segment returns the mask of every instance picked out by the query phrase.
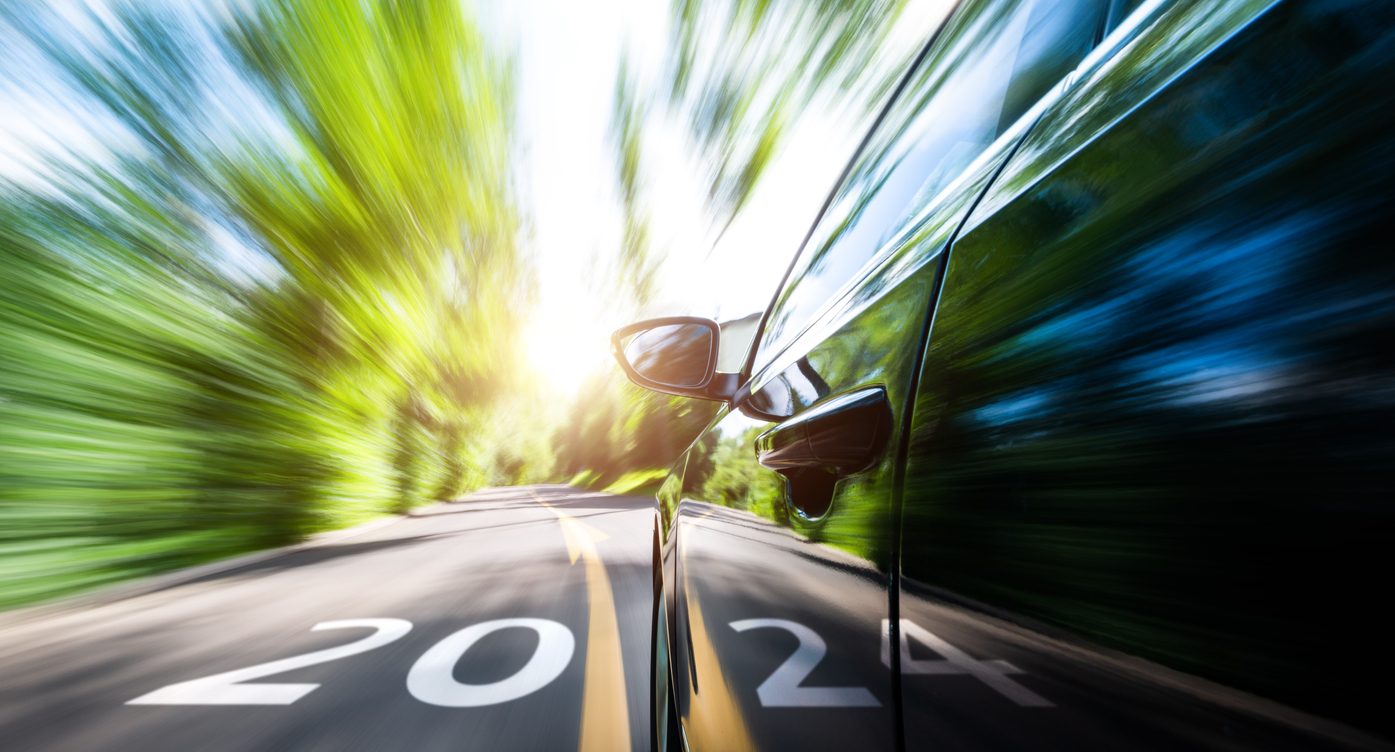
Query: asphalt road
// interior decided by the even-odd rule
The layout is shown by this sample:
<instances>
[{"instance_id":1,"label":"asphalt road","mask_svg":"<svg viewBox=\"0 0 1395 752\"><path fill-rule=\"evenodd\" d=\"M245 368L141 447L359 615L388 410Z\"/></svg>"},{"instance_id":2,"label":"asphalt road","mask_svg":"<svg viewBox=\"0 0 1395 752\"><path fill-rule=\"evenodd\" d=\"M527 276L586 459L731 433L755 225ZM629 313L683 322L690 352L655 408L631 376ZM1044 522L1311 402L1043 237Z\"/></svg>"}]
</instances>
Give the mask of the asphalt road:
<instances>
[{"instance_id":1,"label":"asphalt road","mask_svg":"<svg viewBox=\"0 0 1395 752\"><path fill-rule=\"evenodd\" d=\"M647 749L649 627L651 610L652 500L546 487L492 489L335 543L279 556L122 601L0 627L0 749L60 751L409 750L513 749L530 750Z\"/></svg>"}]
</instances>

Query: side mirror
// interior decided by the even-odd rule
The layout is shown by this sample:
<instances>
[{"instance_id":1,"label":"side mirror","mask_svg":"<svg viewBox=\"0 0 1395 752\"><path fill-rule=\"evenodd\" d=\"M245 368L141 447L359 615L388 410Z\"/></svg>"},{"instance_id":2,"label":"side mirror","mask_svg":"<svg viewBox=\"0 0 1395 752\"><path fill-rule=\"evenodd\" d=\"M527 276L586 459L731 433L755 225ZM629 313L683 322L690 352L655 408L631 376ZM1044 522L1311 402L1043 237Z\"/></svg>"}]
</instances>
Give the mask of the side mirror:
<instances>
[{"instance_id":1,"label":"side mirror","mask_svg":"<svg viewBox=\"0 0 1395 752\"><path fill-rule=\"evenodd\" d=\"M616 330L611 339L612 353L630 380L641 387L666 394L727 402L736 391L737 373L717 373L716 368L721 328L714 320L697 317L665 317L638 322Z\"/></svg>"}]
</instances>

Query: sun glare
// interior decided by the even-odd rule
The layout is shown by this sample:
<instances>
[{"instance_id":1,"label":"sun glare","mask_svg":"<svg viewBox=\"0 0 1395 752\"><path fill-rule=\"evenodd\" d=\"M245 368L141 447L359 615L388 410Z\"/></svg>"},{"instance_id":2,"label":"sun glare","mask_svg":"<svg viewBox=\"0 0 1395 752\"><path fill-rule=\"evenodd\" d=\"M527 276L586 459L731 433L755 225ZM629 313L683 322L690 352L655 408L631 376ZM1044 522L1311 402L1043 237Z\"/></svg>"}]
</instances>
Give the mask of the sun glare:
<instances>
[{"instance_id":1,"label":"sun glare","mask_svg":"<svg viewBox=\"0 0 1395 752\"><path fill-rule=\"evenodd\" d=\"M526 345L529 360L532 367L552 389L567 395L573 395L587 376L610 365L609 342L610 330L593 317L582 315L539 316L529 330Z\"/></svg>"}]
</instances>

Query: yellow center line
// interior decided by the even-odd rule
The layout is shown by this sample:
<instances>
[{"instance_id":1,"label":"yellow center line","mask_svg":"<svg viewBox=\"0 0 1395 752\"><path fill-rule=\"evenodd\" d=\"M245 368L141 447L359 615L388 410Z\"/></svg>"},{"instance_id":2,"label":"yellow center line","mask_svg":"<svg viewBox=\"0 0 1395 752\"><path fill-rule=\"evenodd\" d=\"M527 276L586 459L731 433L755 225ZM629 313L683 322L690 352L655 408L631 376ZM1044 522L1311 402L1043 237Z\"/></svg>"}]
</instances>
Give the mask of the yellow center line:
<instances>
[{"instance_id":1,"label":"yellow center line","mask_svg":"<svg viewBox=\"0 0 1395 752\"><path fill-rule=\"evenodd\" d=\"M754 752L756 747L745 721L740 702L723 672L717 657L718 653L709 635L697 593L689 586L686 554L684 554L681 568L688 613L687 626L691 640L696 674L700 677L701 693L690 681L688 685L688 716L682 722L688 741L694 749L718 749L730 752ZM685 534L693 533L690 528Z\"/></svg>"},{"instance_id":2,"label":"yellow center line","mask_svg":"<svg viewBox=\"0 0 1395 752\"><path fill-rule=\"evenodd\" d=\"M585 562L589 612L585 674L578 752L612 752L630 748L628 708L617 616L611 584L595 545L598 541L608 539L608 535L548 504L531 488L532 497L558 517L572 565L580 558Z\"/></svg>"}]
</instances>

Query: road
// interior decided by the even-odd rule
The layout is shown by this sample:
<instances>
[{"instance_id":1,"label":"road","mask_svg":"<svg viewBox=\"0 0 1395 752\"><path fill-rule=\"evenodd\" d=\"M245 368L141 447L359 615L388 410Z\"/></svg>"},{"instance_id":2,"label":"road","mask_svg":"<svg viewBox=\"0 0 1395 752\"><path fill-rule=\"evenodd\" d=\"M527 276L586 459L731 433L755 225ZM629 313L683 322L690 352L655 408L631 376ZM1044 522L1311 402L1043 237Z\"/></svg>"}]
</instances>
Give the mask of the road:
<instances>
[{"instance_id":1,"label":"road","mask_svg":"<svg viewBox=\"0 0 1395 752\"><path fill-rule=\"evenodd\" d=\"M146 752L527 750L605 752L648 750L649 634L652 603L652 498L612 496L557 485L490 489L347 538L174 581L154 592L44 616L0 619L0 752ZM873 571L852 556L805 540L748 513L686 502L685 561L701 560L702 584L689 583L702 702L689 708L701 733L703 718L722 720L711 748L890 748L892 694L880 619L885 602ZM1151 666L1139 667L942 601L940 593L912 589L902 605L910 663L909 749L932 737L939 749L1058 748L1062 749L1325 748L1391 749L1389 744L1339 726ZM806 708L794 694L767 710L757 692L807 638L824 641L827 651L793 692L838 693L841 700ZM845 610L839 620L810 605L834 592ZM778 619L784 630L726 628L753 619ZM783 633L802 624L814 638Z\"/></svg>"},{"instance_id":2,"label":"road","mask_svg":"<svg viewBox=\"0 0 1395 752\"><path fill-rule=\"evenodd\" d=\"M286 554L106 605L0 627L0 747L8 752L134 750L144 752L264 750L607 750L648 748L648 669L651 604L652 499L594 494L560 486L487 490L335 543Z\"/></svg>"}]
</instances>

